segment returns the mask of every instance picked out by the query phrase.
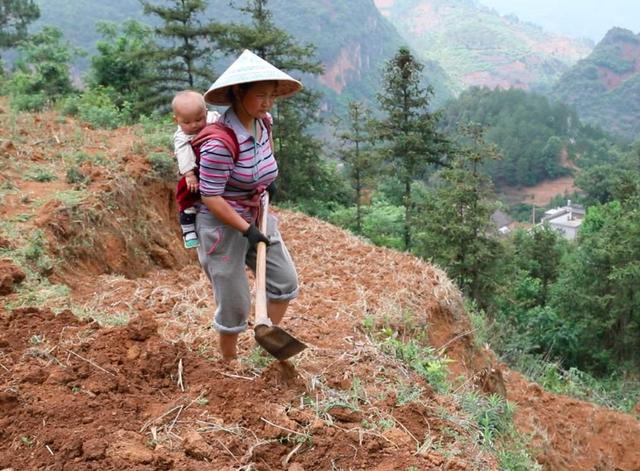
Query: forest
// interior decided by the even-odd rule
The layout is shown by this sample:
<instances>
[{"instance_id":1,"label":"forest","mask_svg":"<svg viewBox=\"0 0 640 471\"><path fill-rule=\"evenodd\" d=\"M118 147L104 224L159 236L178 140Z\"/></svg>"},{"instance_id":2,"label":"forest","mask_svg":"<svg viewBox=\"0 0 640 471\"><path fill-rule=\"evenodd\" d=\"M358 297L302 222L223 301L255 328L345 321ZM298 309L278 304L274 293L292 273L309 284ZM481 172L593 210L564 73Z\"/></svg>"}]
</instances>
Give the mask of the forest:
<instances>
[{"instance_id":1,"label":"forest","mask_svg":"<svg viewBox=\"0 0 640 471\"><path fill-rule=\"evenodd\" d=\"M433 88L424 85L424 66L410 49L400 46L386 59L374 104L350 99L336 116L320 114L321 91L309 88L293 100L278 103L274 110L276 153L281 170L275 204L324 219L378 245L409 252L442 268L462 291L474 322L475 335L487 344L506 362L549 390L589 400L623 411L631 411L640 397L640 233L640 142L621 141L596 127L583 124L571 107L528 91L472 88L435 110ZM302 43L274 23L266 0L249 0L238 7L244 23L207 21L205 0L155 2L144 0L142 6L150 24L131 20L118 24L104 23L81 86L71 78L72 59L81 52L70 46L61 31L49 26L32 33L28 27L39 17L34 1L18 2L16 8L0 10L0 48L15 51L16 60L3 65L0 88L15 113L54 109L64 116L73 116L92 127L108 129L137 124L154 129L166 151L150 154L150 165L169 181L175 178L175 164L169 144L174 125L167 109L174 92L183 89L206 90L215 77L210 59L215 51L231 59L247 48L296 77L315 77L324 70L312 44ZM490 217L498 210L513 211L499 196L501 188L526 186L572 174L581 192L558 197L584 205L587 212L576 241L568 241L546 225L530 225L500 236ZM79 167L66 178L81 185L85 177ZM563 153L572 165L562 163Z\"/></svg>"}]
</instances>

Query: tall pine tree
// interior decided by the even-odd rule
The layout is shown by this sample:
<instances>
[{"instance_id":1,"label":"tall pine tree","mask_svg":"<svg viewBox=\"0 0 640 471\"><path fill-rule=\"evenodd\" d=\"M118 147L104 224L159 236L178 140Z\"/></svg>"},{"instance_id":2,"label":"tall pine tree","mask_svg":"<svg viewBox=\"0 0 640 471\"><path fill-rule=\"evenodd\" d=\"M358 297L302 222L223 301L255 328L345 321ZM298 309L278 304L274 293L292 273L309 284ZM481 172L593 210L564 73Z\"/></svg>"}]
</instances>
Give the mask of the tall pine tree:
<instances>
[{"instance_id":1,"label":"tall pine tree","mask_svg":"<svg viewBox=\"0 0 640 471\"><path fill-rule=\"evenodd\" d=\"M351 183L355 192L356 216L356 230L358 234L362 232L362 207L363 192L366 188L368 178L376 172L376 167L371 149L370 125L368 108L361 102L353 101L348 104L346 128L338 132L338 136L343 145L339 153L341 159L345 162Z\"/></svg>"},{"instance_id":2,"label":"tall pine tree","mask_svg":"<svg viewBox=\"0 0 640 471\"><path fill-rule=\"evenodd\" d=\"M405 212L404 235L405 249L410 250L412 246L412 228L415 216L414 201L412 195L412 182L423 177L428 167L434 164L442 165L446 162L447 154L446 140L437 130L438 116L429 110L429 104L433 94L431 87L423 88L421 84L423 65L419 63L407 48L400 48L396 55L386 64L383 81L384 91L377 97L386 118L377 123L379 138L389 143L382 153L383 157L391 164L392 171L403 184L403 204Z\"/></svg>"},{"instance_id":3,"label":"tall pine tree","mask_svg":"<svg viewBox=\"0 0 640 471\"><path fill-rule=\"evenodd\" d=\"M490 179L480 170L484 160L493 155L495 151L484 143L482 128L475 126L467 126L464 132L468 137L468 142L462 147L451 153L451 166L438 172L435 187L418 207L419 214L416 218L416 225L419 229L417 252L425 258L431 259L444 268L451 277L456 280L463 291L484 306L488 298L488 294L495 288L493 271L498 253L498 245L490 218L492 213L496 209L490 198L492 189Z\"/></svg>"},{"instance_id":4,"label":"tall pine tree","mask_svg":"<svg viewBox=\"0 0 640 471\"><path fill-rule=\"evenodd\" d=\"M158 4L145 0L140 0L146 14L156 17L160 20L160 24L154 30L157 40L157 48L151 53L156 63L156 75L150 79L156 92L147 102L148 106L159 107L167 104L172 94L183 89L206 89L214 80L213 68L211 64L216 50L213 41L219 28L218 24L212 21L201 22L200 18L204 15L207 4L205 0L160 0Z\"/></svg>"},{"instance_id":5,"label":"tall pine tree","mask_svg":"<svg viewBox=\"0 0 640 471\"><path fill-rule=\"evenodd\" d=\"M318 121L317 111L321 97L319 93L305 89L293 97L279 101L273 109L275 148L280 170L278 195L282 199L297 201L305 199L330 200L343 190L336 187L335 173L321 157L321 144L307 133L308 127ZM247 0L245 6L239 9L252 19L249 24L233 24L225 25L219 38L219 47L228 54L237 55L244 49L250 50L280 69L294 75L299 74L314 75L323 72L322 64L314 58L315 48L312 44L300 45L289 34L275 26L266 0Z\"/></svg>"}]
</instances>

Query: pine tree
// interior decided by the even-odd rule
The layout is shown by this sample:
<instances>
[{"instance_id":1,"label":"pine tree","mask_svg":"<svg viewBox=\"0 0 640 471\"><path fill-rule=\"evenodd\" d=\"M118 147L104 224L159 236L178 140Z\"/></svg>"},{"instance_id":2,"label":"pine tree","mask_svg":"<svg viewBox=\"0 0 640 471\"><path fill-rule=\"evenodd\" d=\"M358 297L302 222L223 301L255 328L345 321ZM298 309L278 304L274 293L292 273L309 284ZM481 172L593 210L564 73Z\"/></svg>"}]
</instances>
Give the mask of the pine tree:
<instances>
[{"instance_id":1,"label":"pine tree","mask_svg":"<svg viewBox=\"0 0 640 471\"><path fill-rule=\"evenodd\" d=\"M353 101L348 103L347 122L347 128L338 132L338 136L344 145L339 155L345 163L347 167L352 186L355 190L356 218L356 229L357 233L362 233L362 213L361 209L363 196L363 191L366 187L366 179L375 173L376 167L370 147L369 117L369 111L364 103Z\"/></svg>"},{"instance_id":2,"label":"pine tree","mask_svg":"<svg viewBox=\"0 0 640 471\"><path fill-rule=\"evenodd\" d=\"M204 15L207 4L205 0L160 0L159 4L144 0L140 0L146 14L157 17L161 22L154 30L158 40L156 50L151 51L156 64L156 74L151 80L156 94L147 102L151 106L166 106L172 94L181 89L207 89L214 79L213 68L211 64L215 51L213 40L220 26L212 21L202 22L198 19Z\"/></svg>"},{"instance_id":3,"label":"pine tree","mask_svg":"<svg viewBox=\"0 0 640 471\"><path fill-rule=\"evenodd\" d=\"M39 18L40 12L38 7L34 0L0 0L0 48L10 48L16 46L18 42L26 38L27 34L27 28L29 24Z\"/></svg>"},{"instance_id":4,"label":"pine tree","mask_svg":"<svg viewBox=\"0 0 640 471\"><path fill-rule=\"evenodd\" d=\"M421 84L423 65L418 62L407 48L401 48L398 52L386 65L384 73L384 91L377 96L386 118L378 123L379 138L389 143L383 151L383 155L392 166L392 171L401 181L404 189L403 196L403 204L405 211L405 220L404 235L405 249L410 250L412 246L411 229L415 215L414 202L412 196L412 182L423 177L429 166L445 164L447 156L447 147L446 140L437 130L438 116L429 110L429 105L433 92L431 87L423 88Z\"/></svg>"},{"instance_id":5,"label":"pine tree","mask_svg":"<svg viewBox=\"0 0 640 471\"><path fill-rule=\"evenodd\" d=\"M477 126L465 126L464 132L468 137L468 142L451 153L451 166L440 171L436 176L438 182L435 187L418 206L419 214L416 218L417 236L417 253L426 259L431 259L444 268L451 277L456 280L463 291L484 306L490 293L495 287L493 272L499 248L491 221L491 215L496 209L490 198L492 189L490 179L480 170L485 159L495 156L495 150L485 144L482 129Z\"/></svg>"},{"instance_id":6,"label":"pine tree","mask_svg":"<svg viewBox=\"0 0 640 471\"><path fill-rule=\"evenodd\" d=\"M307 133L308 127L318 121L317 111L321 94L305 89L295 96L277 102L273 110L274 122L275 151L278 159L280 171L278 189L279 198L290 200L315 199L320 200L334 199L341 190L337 185L335 173L321 157L321 144ZM250 24L229 24L222 27L219 39L220 48L228 54L237 55L245 49L249 49L278 68L293 75L302 73L308 75L320 74L323 69L319 61L314 58L315 48L312 44L300 45L287 33L276 27L272 18L272 14L267 7L267 0L248 0L240 10L251 18Z\"/></svg>"}]
</instances>

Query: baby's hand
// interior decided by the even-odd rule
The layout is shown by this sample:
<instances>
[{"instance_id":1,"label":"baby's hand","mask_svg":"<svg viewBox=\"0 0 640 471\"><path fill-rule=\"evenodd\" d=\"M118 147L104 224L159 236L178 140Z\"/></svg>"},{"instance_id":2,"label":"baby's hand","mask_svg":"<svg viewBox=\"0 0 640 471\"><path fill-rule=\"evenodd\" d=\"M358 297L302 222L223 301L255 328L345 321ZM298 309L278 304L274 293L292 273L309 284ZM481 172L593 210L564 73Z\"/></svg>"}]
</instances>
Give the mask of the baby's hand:
<instances>
[{"instance_id":1,"label":"baby's hand","mask_svg":"<svg viewBox=\"0 0 640 471\"><path fill-rule=\"evenodd\" d=\"M192 192L196 192L199 190L199 186L197 177L192 173L185 175L186 184L188 189Z\"/></svg>"}]
</instances>

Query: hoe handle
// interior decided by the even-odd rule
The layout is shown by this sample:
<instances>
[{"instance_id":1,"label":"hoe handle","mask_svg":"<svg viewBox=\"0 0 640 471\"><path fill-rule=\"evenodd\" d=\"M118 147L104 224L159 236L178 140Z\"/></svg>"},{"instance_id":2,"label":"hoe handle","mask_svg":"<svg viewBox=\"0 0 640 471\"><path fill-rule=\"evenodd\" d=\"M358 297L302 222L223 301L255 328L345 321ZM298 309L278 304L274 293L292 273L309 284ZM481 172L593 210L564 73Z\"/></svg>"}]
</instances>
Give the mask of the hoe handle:
<instances>
[{"instance_id":1,"label":"hoe handle","mask_svg":"<svg viewBox=\"0 0 640 471\"><path fill-rule=\"evenodd\" d=\"M256 289L255 312L255 321L256 325L272 325L267 313L266 282L266 251L267 245L263 242L258 242L256 249ZM262 195L260 211L259 212L259 229L263 234L267 235L267 218L269 199L269 194L265 191Z\"/></svg>"}]
</instances>

